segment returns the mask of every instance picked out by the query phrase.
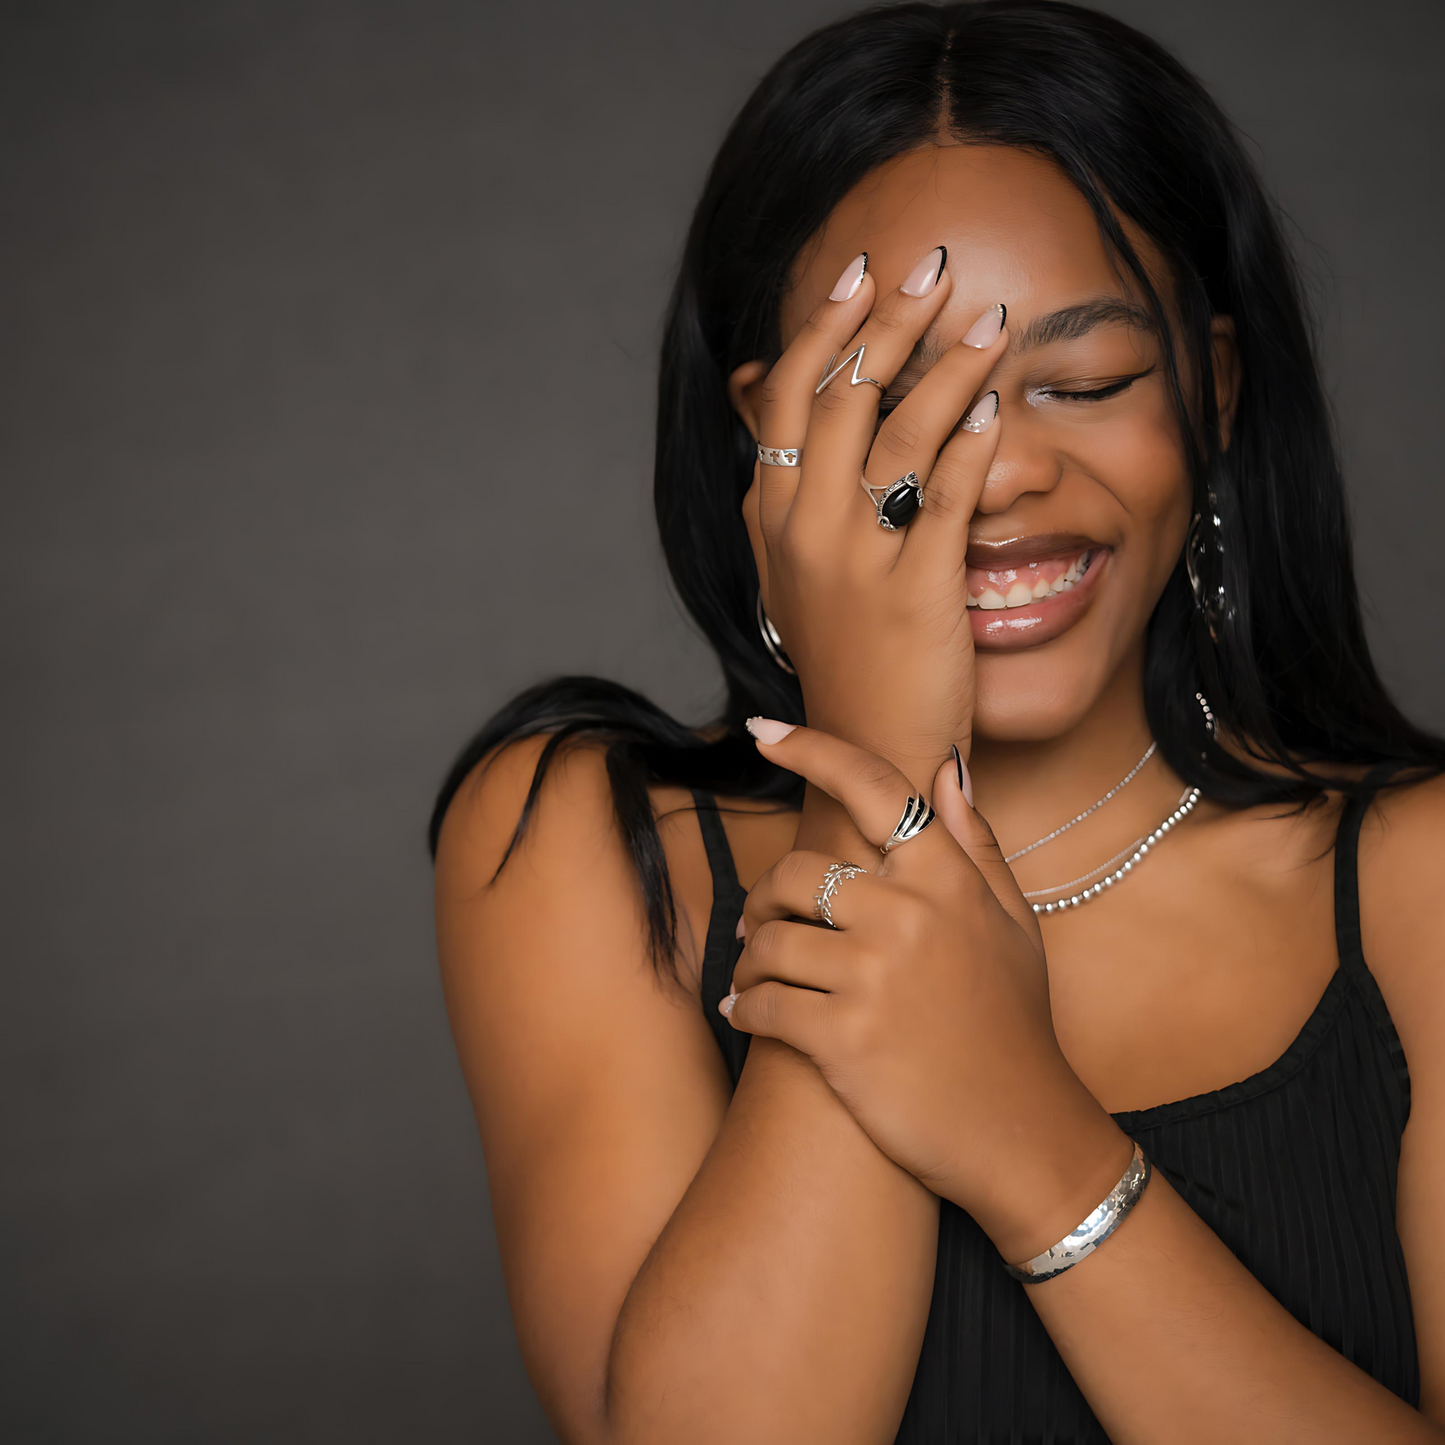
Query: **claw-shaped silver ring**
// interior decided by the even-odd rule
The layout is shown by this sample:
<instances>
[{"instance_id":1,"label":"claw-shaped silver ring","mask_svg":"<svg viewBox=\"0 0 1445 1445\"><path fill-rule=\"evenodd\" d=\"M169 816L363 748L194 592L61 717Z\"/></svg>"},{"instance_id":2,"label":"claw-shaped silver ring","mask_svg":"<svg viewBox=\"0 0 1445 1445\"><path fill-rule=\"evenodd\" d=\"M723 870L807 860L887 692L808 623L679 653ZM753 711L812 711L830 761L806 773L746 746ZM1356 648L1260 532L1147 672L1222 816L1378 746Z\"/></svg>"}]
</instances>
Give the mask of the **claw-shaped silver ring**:
<instances>
[{"instance_id":1,"label":"claw-shaped silver ring","mask_svg":"<svg viewBox=\"0 0 1445 1445\"><path fill-rule=\"evenodd\" d=\"M900 844L914 839L935 820L936 813L920 795L911 794L906 802L902 816L889 838L882 846L882 852L886 853Z\"/></svg>"}]
</instances>

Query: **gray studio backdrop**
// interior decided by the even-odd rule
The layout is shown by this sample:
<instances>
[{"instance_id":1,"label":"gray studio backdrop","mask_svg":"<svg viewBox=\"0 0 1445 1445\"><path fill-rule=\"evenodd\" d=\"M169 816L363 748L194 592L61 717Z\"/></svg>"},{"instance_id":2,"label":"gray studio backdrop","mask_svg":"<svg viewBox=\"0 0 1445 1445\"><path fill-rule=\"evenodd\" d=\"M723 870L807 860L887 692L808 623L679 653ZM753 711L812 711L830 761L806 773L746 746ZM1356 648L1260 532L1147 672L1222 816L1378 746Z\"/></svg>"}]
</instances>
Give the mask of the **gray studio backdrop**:
<instances>
[{"instance_id":1,"label":"gray studio backdrop","mask_svg":"<svg viewBox=\"0 0 1445 1445\"><path fill-rule=\"evenodd\" d=\"M707 712L719 679L669 596L648 513L651 402L658 323L692 199L729 114L784 45L849 8L826 0L541 4L255 0L12 4L1 19L5 654L4 1001L4 1422L6 1441L547 1441L507 1318L480 1157L436 986L424 822L438 776L471 729L515 689L557 669L616 676L694 718ZM1445 726L1439 450L1441 70L1445 9L1437 0L1326 3L1322 0L1121 0L1106 7L1153 30L1199 70L1247 132L1297 227L1319 290L1324 346L1352 480L1364 585L1384 673L1417 717Z\"/></svg>"}]
</instances>

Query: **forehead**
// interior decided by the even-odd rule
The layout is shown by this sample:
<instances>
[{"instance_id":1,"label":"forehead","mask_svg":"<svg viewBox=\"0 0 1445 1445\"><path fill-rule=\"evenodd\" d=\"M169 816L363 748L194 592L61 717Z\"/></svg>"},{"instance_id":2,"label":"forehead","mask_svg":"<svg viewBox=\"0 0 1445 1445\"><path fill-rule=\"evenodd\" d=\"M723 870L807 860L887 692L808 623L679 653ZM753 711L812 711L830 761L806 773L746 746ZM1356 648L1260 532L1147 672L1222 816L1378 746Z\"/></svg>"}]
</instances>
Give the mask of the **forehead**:
<instances>
[{"instance_id":1,"label":"forehead","mask_svg":"<svg viewBox=\"0 0 1445 1445\"><path fill-rule=\"evenodd\" d=\"M898 286L927 251L945 244L953 292L933 329L942 341L956 340L982 310L998 301L1006 302L1011 325L1087 298L1128 294L1099 234L1094 216L1083 196L1050 160L1018 149L992 145L946 144L921 147L880 166L846 195L795 264L792 286L782 309L783 344L791 340L805 317L824 299L847 264L864 249L880 295ZM1159 272L1155 249L1126 221L1128 236L1155 277Z\"/></svg>"}]
</instances>

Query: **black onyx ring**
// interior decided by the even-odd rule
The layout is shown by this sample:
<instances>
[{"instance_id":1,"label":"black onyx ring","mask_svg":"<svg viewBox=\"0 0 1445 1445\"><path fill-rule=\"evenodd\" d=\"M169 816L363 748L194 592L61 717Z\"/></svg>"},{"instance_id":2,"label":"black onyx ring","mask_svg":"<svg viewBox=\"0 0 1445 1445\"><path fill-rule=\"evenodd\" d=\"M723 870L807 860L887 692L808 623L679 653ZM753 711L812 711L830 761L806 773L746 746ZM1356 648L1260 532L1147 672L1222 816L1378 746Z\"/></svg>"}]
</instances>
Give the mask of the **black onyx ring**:
<instances>
[{"instance_id":1,"label":"black onyx ring","mask_svg":"<svg viewBox=\"0 0 1445 1445\"><path fill-rule=\"evenodd\" d=\"M911 471L886 486L872 486L863 481L864 489L875 506L878 524L886 530L899 531L914 519L923 504L924 489L915 472Z\"/></svg>"}]
</instances>

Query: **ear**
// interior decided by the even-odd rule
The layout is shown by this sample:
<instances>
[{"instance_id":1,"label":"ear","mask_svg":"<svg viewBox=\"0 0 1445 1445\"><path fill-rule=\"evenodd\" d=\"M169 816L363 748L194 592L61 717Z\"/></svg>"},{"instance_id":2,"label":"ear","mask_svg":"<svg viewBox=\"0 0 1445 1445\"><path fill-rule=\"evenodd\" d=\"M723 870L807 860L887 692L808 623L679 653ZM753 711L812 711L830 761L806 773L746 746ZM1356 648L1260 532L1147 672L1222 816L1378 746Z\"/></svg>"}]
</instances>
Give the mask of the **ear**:
<instances>
[{"instance_id":1,"label":"ear","mask_svg":"<svg viewBox=\"0 0 1445 1445\"><path fill-rule=\"evenodd\" d=\"M1211 332L1216 405L1219 421L1221 451L1228 451L1238 399L1240 376L1239 358L1233 317L1218 315L1212 319Z\"/></svg>"},{"instance_id":2,"label":"ear","mask_svg":"<svg viewBox=\"0 0 1445 1445\"><path fill-rule=\"evenodd\" d=\"M759 393L762 381L769 369L768 363L754 359L735 369L729 377L728 390L730 401L755 441L760 440L759 418L761 409Z\"/></svg>"}]
</instances>

